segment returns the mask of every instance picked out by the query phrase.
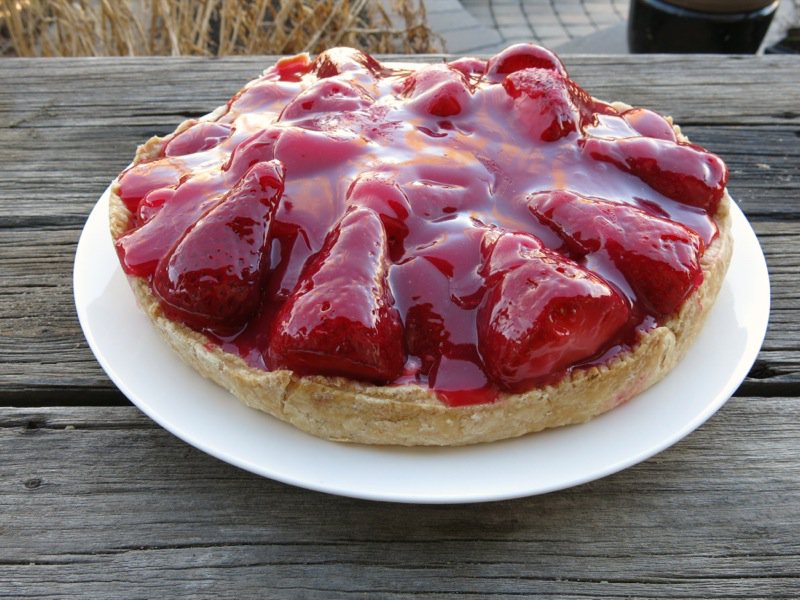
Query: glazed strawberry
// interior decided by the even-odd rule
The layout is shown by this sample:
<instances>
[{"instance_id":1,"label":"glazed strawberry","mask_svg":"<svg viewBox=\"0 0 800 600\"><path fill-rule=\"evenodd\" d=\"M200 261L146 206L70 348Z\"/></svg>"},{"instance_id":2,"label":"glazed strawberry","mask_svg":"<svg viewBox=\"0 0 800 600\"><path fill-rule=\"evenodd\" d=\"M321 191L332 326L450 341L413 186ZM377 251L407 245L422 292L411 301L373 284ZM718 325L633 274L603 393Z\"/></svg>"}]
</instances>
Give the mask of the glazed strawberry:
<instances>
[{"instance_id":1,"label":"glazed strawberry","mask_svg":"<svg viewBox=\"0 0 800 600\"><path fill-rule=\"evenodd\" d=\"M280 81L276 81L273 75L268 70L264 77L241 90L228 101L226 114L221 117L220 121L229 122L235 120L240 114L255 113L272 113L279 114L283 107L296 96L296 92L289 86Z\"/></svg>"},{"instance_id":2,"label":"glazed strawberry","mask_svg":"<svg viewBox=\"0 0 800 600\"><path fill-rule=\"evenodd\" d=\"M466 110L471 100L471 94L468 81L463 73L444 64L427 66L409 76L403 83L401 90L401 94L410 98L408 107L421 113L442 117L456 116Z\"/></svg>"},{"instance_id":3,"label":"glazed strawberry","mask_svg":"<svg viewBox=\"0 0 800 600\"><path fill-rule=\"evenodd\" d=\"M494 82L500 82L506 75L529 68L539 68L553 71L562 76L566 76L567 72L563 64L555 54L541 46L525 43L521 43L510 46L488 60L486 71L487 79Z\"/></svg>"},{"instance_id":4,"label":"glazed strawberry","mask_svg":"<svg viewBox=\"0 0 800 600\"><path fill-rule=\"evenodd\" d=\"M348 377L380 383L391 381L399 376L405 363L402 326L397 312L392 305L392 297L387 284L387 237L380 217L371 209L357 208L347 212L337 227L328 237L323 247L306 267L294 292L276 316L268 350L269 363L274 368L288 368L300 374L312 373Z\"/></svg>"},{"instance_id":5,"label":"glazed strawberry","mask_svg":"<svg viewBox=\"0 0 800 600\"><path fill-rule=\"evenodd\" d=\"M618 168L639 178L658 192L671 199L701 208L714 215L723 196L728 177L728 169L720 158L695 145L645 137L634 137L617 139L590 138L583 140L583 151L596 160L609 162Z\"/></svg>"},{"instance_id":6,"label":"glazed strawberry","mask_svg":"<svg viewBox=\"0 0 800 600\"><path fill-rule=\"evenodd\" d=\"M398 185L377 175L372 177L368 176L363 176L357 179L350 187L347 194L348 201L351 205L371 208L380 216L387 234L387 242L389 257L394 262L400 260L405 252L404 242L409 233L407 220L411 212L408 199Z\"/></svg>"},{"instance_id":7,"label":"glazed strawberry","mask_svg":"<svg viewBox=\"0 0 800 600\"><path fill-rule=\"evenodd\" d=\"M578 362L589 359L607 347L614 335L629 321L630 307L623 297L602 279L573 262L543 247L537 239L527 234L505 233L487 246L484 270L489 290L477 317L479 348L490 377L505 390L521 391L538 382L546 381Z\"/></svg>"},{"instance_id":8,"label":"glazed strawberry","mask_svg":"<svg viewBox=\"0 0 800 600\"><path fill-rule=\"evenodd\" d=\"M631 108L621 113L621 117L642 136L671 141L677 141L676 133L673 127L665 118L650 110L643 108Z\"/></svg>"},{"instance_id":9,"label":"glazed strawberry","mask_svg":"<svg viewBox=\"0 0 800 600\"><path fill-rule=\"evenodd\" d=\"M161 299L164 310L171 317L198 328L208 328L218 331L234 331L243 325L259 306L261 295L261 286L268 267L268 236L270 224L283 190L283 172L278 162L256 164L217 206L204 215L197 223L158 264L152 282L154 292Z\"/></svg>"},{"instance_id":10,"label":"glazed strawberry","mask_svg":"<svg viewBox=\"0 0 800 600\"><path fill-rule=\"evenodd\" d=\"M235 150L222 169L229 181L237 181L255 163L278 159L291 176L303 175L324 169L352 158L364 149L365 141L355 134L331 133L291 126L281 127L276 126L264 129L243 141Z\"/></svg>"},{"instance_id":11,"label":"glazed strawberry","mask_svg":"<svg viewBox=\"0 0 800 600\"><path fill-rule=\"evenodd\" d=\"M140 204L141 211L137 210L137 215L146 219L116 241L115 248L126 273L142 277L150 277L163 256L171 250L184 234L197 220L220 202L223 197L224 182L219 177L203 181L193 179L177 184L175 188L161 188L150 192Z\"/></svg>"},{"instance_id":12,"label":"glazed strawberry","mask_svg":"<svg viewBox=\"0 0 800 600\"><path fill-rule=\"evenodd\" d=\"M160 161L142 163L130 168L120 176L118 194L128 210L132 212L136 211L139 203L147 194L154 190L178 185L184 171L176 165L164 164Z\"/></svg>"},{"instance_id":13,"label":"glazed strawberry","mask_svg":"<svg viewBox=\"0 0 800 600\"><path fill-rule=\"evenodd\" d=\"M142 226L156 216L162 207L173 199L176 193L175 188L161 188L149 192L142 200L139 204L136 214L137 225Z\"/></svg>"},{"instance_id":14,"label":"glazed strawberry","mask_svg":"<svg viewBox=\"0 0 800 600\"><path fill-rule=\"evenodd\" d=\"M366 141L355 132L339 131L334 132L322 131L317 131L300 127L285 127L276 142L274 148L274 157L283 164L287 172L293 177L304 176L342 164L354 158L366 149Z\"/></svg>"},{"instance_id":15,"label":"glazed strawberry","mask_svg":"<svg viewBox=\"0 0 800 600\"><path fill-rule=\"evenodd\" d=\"M363 88L357 84L331 77L333 78L323 79L300 94L285 107L278 120L283 121L306 118L319 113L341 113L362 110L372 104L373 100Z\"/></svg>"},{"instance_id":16,"label":"glazed strawberry","mask_svg":"<svg viewBox=\"0 0 800 600\"><path fill-rule=\"evenodd\" d=\"M307 54L299 54L294 56L285 57L278 60L273 68L268 70L265 76L268 77L274 73L282 81L299 81L303 75L307 74L311 69L313 65Z\"/></svg>"},{"instance_id":17,"label":"glazed strawberry","mask_svg":"<svg viewBox=\"0 0 800 600\"><path fill-rule=\"evenodd\" d=\"M514 101L512 110L522 127L533 139L551 142L556 141L569 134L578 131L592 120L592 100L579 86L556 71L539 68L528 68L512 73L505 78L502 84L507 93Z\"/></svg>"},{"instance_id":18,"label":"glazed strawberry","mask_svg":"<svg viewBox=\"0 0 800 600\"><path fill-rule=\"evenodd\" d=\"M487 62L484 60L473 57L464 57L449 62L447 63L449 67L462 73L467 79L479 77L486 72Z\"/></svg>"},{"instance_id":19,"label":"glazed strawberry","mask_svg":"<svg viewBox=\"0 0 800 600\"><path fill-rule=\"evenodd\" d=\"M198 122L172 138L167 144L164 150L165 156L181 156L209 150L219 144L231 135L231 126L214 122Z\"/></svg>"},{"instance_id":20,"label":"glazed strawberry","mask_svg":"<svg viewBox=\"0 0 800 600\"><path fill-rule=\"evenodd\" d=\"M543 223L549 226L564 240L566 247L574 258L579 259L589 254L605 254L622 274L637 296L649 312L657 316L671 315L679 308L688 295L702 283L703 275L700 261L705 246L698 234L678 223L652 215L634 206L595 199L586 199L568 191L540 192L529 197L529 210Z\"/></svg>"}]
</instances>

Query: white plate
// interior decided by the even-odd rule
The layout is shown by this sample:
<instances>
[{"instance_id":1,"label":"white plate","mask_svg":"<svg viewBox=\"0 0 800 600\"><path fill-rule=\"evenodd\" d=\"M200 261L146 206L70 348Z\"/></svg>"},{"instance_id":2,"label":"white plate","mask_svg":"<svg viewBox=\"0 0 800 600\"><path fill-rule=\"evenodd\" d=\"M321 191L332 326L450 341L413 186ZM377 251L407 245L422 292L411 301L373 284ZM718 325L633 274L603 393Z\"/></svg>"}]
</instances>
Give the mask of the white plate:
<instances>
[{"instance_id":1,"label":"white plate","mask_svg":"<svg viewBox=\"0 0 800 600\"><path fill-rule=\"evenodd\" d=\"M763 254L753 231L737 206L733 207L734 256L716 304L703 331L685 359L663 381L630 402L585 424L552 430L512 440L462 448L399 448L338 444L317 439L264 414L248 408L225 391L200 377L167 348L137 306L114 253L107 224L107 190L93 210L80 237L74 268L74 290L78 316L89 344L106 373L127 397L156 422L190 444L225 461L258 474L298 486L341 495L378 500L423 503L448 503L498 500L550 492L600 478L640 462L677 442L702 424L729 399L753 364L765 335L769 310L769 281Z\"/></svg>"}]
</instances>

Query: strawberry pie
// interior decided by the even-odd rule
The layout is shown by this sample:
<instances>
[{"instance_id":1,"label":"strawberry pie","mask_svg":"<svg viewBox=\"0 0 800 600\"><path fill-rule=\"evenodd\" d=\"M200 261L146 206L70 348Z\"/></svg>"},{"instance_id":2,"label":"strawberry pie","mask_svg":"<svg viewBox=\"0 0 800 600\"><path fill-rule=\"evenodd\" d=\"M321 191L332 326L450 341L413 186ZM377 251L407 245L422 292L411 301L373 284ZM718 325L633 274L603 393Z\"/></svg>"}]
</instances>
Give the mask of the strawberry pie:
<instances>
[{"instance_id":1,"label":"strawberry pie","mask_svg":"<svg viewBox=\"0 0 800 600\"><path fill-rule=\"evenodd\" d=\"M304 54L279 60L210 115L185 121L170 135L150 139L111 187L110 226L117 254L139 302L164 338L187 363L249 405L323 438L372 444L457 445L496 440L587 420L636 396L670 371L691 345L718 293L732 253L726 166L717 156L690 142L670 120L649 110L596 100L571 79L561 61L547 49L520 43L488 59L467 58L435 63L383 63L357 50L336 47L312 59Z\"/></svg>"}]
</instances>

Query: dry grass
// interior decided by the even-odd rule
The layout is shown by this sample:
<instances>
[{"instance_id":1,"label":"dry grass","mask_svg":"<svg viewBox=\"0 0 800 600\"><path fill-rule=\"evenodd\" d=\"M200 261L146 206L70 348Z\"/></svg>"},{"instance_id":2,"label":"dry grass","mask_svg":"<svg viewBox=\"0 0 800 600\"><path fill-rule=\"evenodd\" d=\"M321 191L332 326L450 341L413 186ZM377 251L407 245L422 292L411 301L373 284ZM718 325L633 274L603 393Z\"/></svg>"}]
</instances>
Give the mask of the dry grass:
<instances>
[{"instance_id":1,"label":"dry grass","mask_svg":"<svg viewBox=\"0 0 800 600\"><path fill-rule=\"evenodd\" d=\"M235 54L286 54L304 51L315 52L337 45L355 46L373 53L417 53L443 50L443 42L427 28L424 0L393 0L390 4L379 0L0 0L0 55L23 56L199 55L216 56Z\"/></svg>"}]
</instances>

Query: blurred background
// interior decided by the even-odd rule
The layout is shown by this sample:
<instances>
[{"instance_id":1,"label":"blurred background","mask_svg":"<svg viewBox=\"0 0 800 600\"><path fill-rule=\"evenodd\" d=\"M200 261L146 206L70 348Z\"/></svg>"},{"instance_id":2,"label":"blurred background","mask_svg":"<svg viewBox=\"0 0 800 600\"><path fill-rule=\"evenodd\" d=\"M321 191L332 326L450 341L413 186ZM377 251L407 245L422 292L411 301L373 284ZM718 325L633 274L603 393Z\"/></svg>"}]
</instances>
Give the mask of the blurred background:
<instances>
[{"instance_id":1,"label":"blurred background","mask_svg":"<svg viewBox=\"0 0 800 600\"><path fill-rule=\"evenodd\" d=\"M58 0L0 0L0 54L8 56L200 55L215 56L238 54L289 54L303 51L316 52L335 45L355 46L376 53L418 53L442 51L445 43L427 27L425 5L422 0L395 0L388 2L369 0Z\"/></svg>"},{"instance_id":2,"label":"blurred background","mask_svg":"<svg viewBox=\"0 0 800 600\"><path fill-rule=\"evenodd\" d=\"M335 45L351 45L373 53L492 53L512 43L531 40L560 52L607 54L634 52L800 52L799 0L317 0L0 0L0 56L62 56L288 54L304 51L317 52Z\"/></svg>"}]
</instances>

